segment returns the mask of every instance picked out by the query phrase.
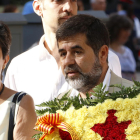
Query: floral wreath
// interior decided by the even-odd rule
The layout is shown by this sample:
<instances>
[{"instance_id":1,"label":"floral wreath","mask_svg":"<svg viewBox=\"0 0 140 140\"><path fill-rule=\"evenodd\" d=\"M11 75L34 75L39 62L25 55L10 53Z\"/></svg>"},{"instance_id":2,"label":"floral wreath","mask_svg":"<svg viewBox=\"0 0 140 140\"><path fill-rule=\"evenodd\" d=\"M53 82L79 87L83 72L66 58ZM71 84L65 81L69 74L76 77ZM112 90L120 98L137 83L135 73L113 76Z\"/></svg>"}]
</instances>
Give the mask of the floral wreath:
<instances>
[{"instance_id":1,"label":"floral wreath","mask_svg":"<svg viewBox=\"0 0 140 140\"><path fill-rule=\"evenodd\" d=\"M121 89L119 92L109 93L108 91L104 91L105 87L101 84L97 86L93 89L95 93L91 93L97 98L92 100L87 93L87 99L78 98L80 96L68 98L66 93L61 99L57 99L57 98L52 101L42 103L39 107L47 107L42 110L35 110L39 116L36 125L34 129L42 132L41 133L33 136L36 140L93 140L91 139L98 140L136 140L140 140L140 83L135 81L133 87L122 87L119 85L112 85L112 87L117 87Z\"/></svg>"}]
</instances>

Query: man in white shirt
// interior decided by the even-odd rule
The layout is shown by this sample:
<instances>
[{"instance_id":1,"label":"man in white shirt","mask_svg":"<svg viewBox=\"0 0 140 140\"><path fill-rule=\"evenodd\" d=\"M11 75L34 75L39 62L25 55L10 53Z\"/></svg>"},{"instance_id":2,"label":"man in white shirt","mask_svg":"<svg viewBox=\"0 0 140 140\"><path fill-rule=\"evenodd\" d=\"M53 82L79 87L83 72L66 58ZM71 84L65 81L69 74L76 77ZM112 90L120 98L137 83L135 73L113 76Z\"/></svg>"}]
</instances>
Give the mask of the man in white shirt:
<instances>
[{"instance_id":1,"label":"man in white shirt","mask_svg":"<svg viewBox=\"0 0 140 140\"><path fill-rule=\"evenodd\" d=\"M112 84L114 80L115 81L120 84L128 86L132 86L134 84L133 83L120 77L116 76L108 66L109 36L108 30L107 29L103 23L98 19L92 16L88 15L77 15L69 19L60 26L56 33L56 38L57 38L60 57L61 67L66 80L72 88L68 94L68 96L76 96L80 91L80 94L81 98L85 98L87 91L91 96L92 88L93 88L97 85L103 82L103 86L105 86L106 84L105 91L111 91L110 87L109 87L111 82ZM63 94L68 92L67 91L63 93L61 93L57 98L61 98Z\"/></svg>"},{"instance_id":2,"label":"man in white shirt","mask_svg":"<svg viewBox=\"0 0 140 140\"><path fill-rule=\"evenodd\" d=\"M58 51L56 37L56 31L57 29L61 24L72 16L77 14L77 1L75 0L74 1L68 0L63 1L51 0L34 0L33 4L34 10L42 19L44 31L45 33L42 37L40 41L39 45L26 52L25 52L18 56L14 58L8 68L5 79L5 85L10 88L19 91L24 91L31 95L34 99L35 105L42 103L42 102L51 100L56 96L58 95L58 92L61 88L63 85L64 92L68 88L67 84L64 88L65 79L61 71ZM116 72L121 76L121 72L119 60L117 56L113 53L111 59L111 63L108 64L114 67L113 68L115 67Z\"/></svg>"}]
</instances>

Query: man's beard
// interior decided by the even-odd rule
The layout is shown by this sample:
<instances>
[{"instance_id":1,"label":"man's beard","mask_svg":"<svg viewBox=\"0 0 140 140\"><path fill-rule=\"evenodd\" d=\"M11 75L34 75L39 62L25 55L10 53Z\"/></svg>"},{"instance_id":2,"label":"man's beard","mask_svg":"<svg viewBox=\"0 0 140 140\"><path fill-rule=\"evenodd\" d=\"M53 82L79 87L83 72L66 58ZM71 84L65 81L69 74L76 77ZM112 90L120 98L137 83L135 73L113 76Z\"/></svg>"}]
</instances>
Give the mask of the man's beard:
<instances>
[{"instance_id":1,"label":"man's beard","mask_svg":"<svg viewBox=\"0 0 140 140\"><path fill-rule=\"evenodd\" d=\"M96 58L95 63L93 65L92 70L88 73L83 73L82 71L77 64L70 65L65 68L64 71L66 75L65 78L66 80L69 84L71 86L75 89L79 91L80 92L85 93L89 91L98 84L100 78L102 73L102 67L100 63L99 64L99 60L100 59ZM69 72L70 71L75 71L79 73L79 76L78 77L74 77L68 78L67 72Z\"/></svg>"}]
</instances>

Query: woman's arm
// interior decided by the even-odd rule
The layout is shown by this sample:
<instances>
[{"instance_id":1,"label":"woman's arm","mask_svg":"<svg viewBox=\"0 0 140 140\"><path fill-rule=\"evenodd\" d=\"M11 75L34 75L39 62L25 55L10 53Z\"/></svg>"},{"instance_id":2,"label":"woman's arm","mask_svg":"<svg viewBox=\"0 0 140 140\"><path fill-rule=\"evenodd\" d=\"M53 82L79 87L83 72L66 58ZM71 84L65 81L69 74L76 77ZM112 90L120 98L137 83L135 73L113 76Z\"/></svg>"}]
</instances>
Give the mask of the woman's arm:
<instances>
[{"instance_id":1,"label":"woman's arm","mask_svg":"<svg viewBox=\"0 0 140 140\"><path fill-rule=\"evenodd\" d=\"M34 128L37 118L35 111L34 103L32 97L29 95L25 95L27 96L24 96L20 103L18 112L17 116L16 123L14 130L14 135L13 133L14 140L34 140L31 137L38 132L32 129Z\"/></svg>"}]
</instances>

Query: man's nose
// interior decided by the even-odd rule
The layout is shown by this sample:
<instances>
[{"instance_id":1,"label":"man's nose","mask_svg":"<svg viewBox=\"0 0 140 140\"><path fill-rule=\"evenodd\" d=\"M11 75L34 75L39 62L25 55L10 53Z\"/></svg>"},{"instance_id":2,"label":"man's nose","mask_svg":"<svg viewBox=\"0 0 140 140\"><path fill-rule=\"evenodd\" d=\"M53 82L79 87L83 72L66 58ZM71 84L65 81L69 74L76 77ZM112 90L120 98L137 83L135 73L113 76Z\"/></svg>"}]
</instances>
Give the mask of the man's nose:
<instances>
[{"instance_id":1,"label":"man's nose","mask_svg":"<svg viewBox=\"0 0 140 140\"><path fill-rule=\"evenodd\" d=\"M72 12L72 5L70 1L69 0L65 2L63 6L63 11L66 12Z\"/></svg>"},{"instance_id":2,"label":"man's nose","mask_svg":"<svg viewBox=\"0 0 140 140\"><path fill-rule=\"evenodd\" d=\"M67 54L67 56L65 58L64 63L64 67L70 65L75 64L75 59L73 55L69 54Z\"/></svg>"}]
</instances>

